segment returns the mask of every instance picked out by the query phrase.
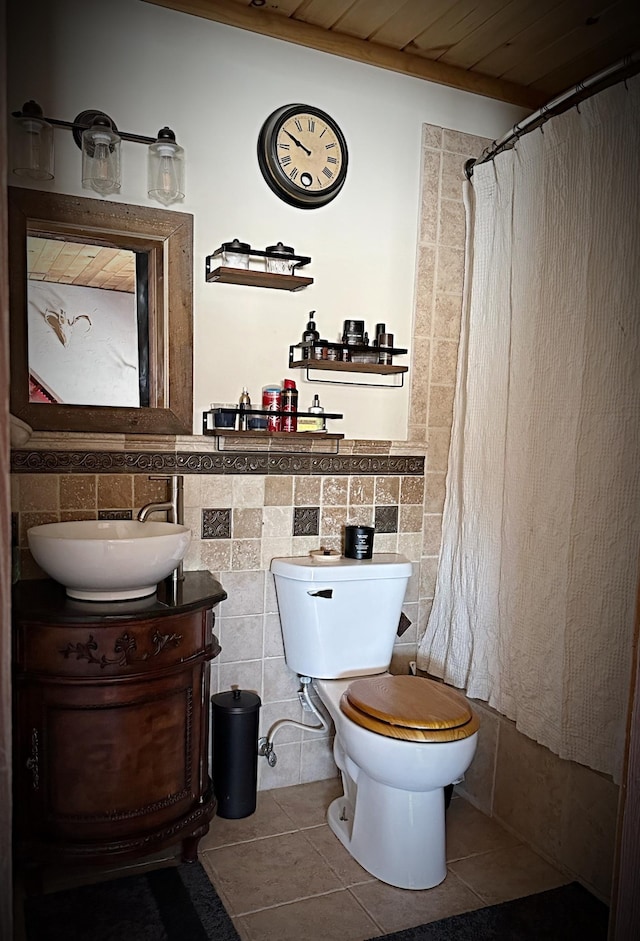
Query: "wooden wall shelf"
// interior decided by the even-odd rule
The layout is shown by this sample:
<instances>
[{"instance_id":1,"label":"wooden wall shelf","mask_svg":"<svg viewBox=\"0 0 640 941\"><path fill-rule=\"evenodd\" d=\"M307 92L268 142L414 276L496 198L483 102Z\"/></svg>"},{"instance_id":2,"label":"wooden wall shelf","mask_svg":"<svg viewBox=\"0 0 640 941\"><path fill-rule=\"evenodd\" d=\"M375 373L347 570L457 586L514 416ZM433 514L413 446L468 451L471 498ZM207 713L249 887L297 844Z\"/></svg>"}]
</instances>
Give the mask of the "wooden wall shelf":
<instances>
[{"instance_id":1,"label":"wooden wall shelf","mask_svg":"<svg viewBox=\"0 0 640 941\"><path fill-rule=\"evenodd\" d=\"M340 440L344 438L344 434L338 433L305 431L303 432L238 431L233 429L218 428L205 431L204 434L209 436L245 438L261 438L259 439L272 438L285 440L300 439L305 439L309 440L318 439L329 439Z\"/></svg>"},{"instance_id":2,"label":"wooden wall shelf","mask_svg":"<svg viewBox=\"0 0 640 941\"><path fill-rule=\"evenodd\" d=\"M206 281L283 290L292 292L300 290L313 283L313 278L305 277L298 275L284 275L239 268L232 268L220 266L206 273Z\"/></svg>"},{"instance_id":3,"label":"wooden wall shelf","mask_svg":"<svg viewBox=\"0 0 640 941\"><path fill-rule=\"evenodd\" d=\"M404 375L408 370L407 366L372 363L360 363L323 360L295 360L290 358L289 367L304 369L306 380L311 383L322 383L346 385L358 385L368 387L393 388L402 388L404 381ZM364 375L368 374L382 376L400 377L400 382L374 382L360 381L346 377L345 373ZM313 371L325 373L343 374L337 378L314 378L309 374Z\"/></svg>"},{"instance_id":4,"label":"wooden wall shelf","mask_svg":"<svg viewBox=\"0 0 640 941\"><path fill-rule=\"evenodd\" d=\"M303 445L302 450L306 449L306 445L320 442L331 443L327 453L339 453L339 441L344 439L344 434L325 432L280 432L258 431L238 431L233 429L217 428L210 430L204 430L203 435L216 438L216 449L220 451L229 450L253 450L258 443L263 445L268 441L270 450L285 452L291 450L296 451L296 445ZM225 439L230 439L231 444L230 448L225 447ZM238 447L246 442L247 448ZM314 448L315 452L321 448Z\"/></svg>"},{"instance_id":5,"label":"wooden wall shelf","mask_svg":"<svg viewBox=\"0 0 640 941\"><path fill-rule=\"evenodd\" d=\"M408 371L408 367L399 365L388 365L376 363L358 363L323 360L298 360L290 362L290 368L304 368L335 371L339 372L370 373L383 375L400 374Z\"/></svg>"},{"instance_id":6,"label":"wooden wall shelf","mask_svg":"<svg viewBox=\"0 0 640 941\"><path fill-rule=\"evenodd\" d=\"M259 450L265 450L264 445L268 446L268 451L276 451L284 453L313 450L317 453L338 454L340 449L340 443L345 436L327 431L235 431L231 428L216 428L203 433L216 439L216 451L240 451L237 445L250 440L254 441ZM310 449L308 445L317 445ZM323 444L329 445L326 449ZM226 446L228 440L229 447Z\"/></svg>"}]
</instances>

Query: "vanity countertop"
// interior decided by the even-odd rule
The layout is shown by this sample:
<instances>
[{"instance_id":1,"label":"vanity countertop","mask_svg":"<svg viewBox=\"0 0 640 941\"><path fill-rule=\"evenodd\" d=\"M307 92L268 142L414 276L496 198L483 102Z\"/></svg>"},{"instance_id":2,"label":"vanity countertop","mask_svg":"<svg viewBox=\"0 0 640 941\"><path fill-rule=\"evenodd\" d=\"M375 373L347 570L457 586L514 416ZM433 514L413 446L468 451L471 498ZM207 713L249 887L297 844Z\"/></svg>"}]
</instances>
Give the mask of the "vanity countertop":
<instances>
[{"instance_id":1,"label":"vanity countertop","mask_svg":"<svg viewBox=\"0 0 640 941\"><path fill-rule=\"evenodd\" d=\"M155 594L139 599L107 602L81 601L68 597L63 586L52 579L22 580L14 585L12 597L13 615L23 621L54 621L59 624L86 623L94 622L104 624L114 621L133 620L171 616L216 605L227 598L227 593L209 571L190 571L184 573L184 580L174 586L170 578L159 584Z\"/></svg>"}]
</instances>

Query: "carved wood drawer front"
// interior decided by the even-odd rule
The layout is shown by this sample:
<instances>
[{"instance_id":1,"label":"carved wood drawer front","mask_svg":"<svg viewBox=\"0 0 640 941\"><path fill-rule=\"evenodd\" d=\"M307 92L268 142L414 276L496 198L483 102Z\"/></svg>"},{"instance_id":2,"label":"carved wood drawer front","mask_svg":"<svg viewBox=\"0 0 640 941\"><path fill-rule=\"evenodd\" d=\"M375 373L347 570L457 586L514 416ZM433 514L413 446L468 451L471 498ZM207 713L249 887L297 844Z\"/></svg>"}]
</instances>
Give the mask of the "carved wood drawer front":
<instances>
[{"instance_id":1,"label":"carved wood drawer front","mask_svg":"<svg viewBox=\"0 0 640 941\"><path fill-rule=\"evenodd\" d=\"M162 671L199 656L211 657L211 630L205 610L176 616L98 625L24 623L20 625L17 649L17 667L20 672L32 671L60 676L101 678Z\"/></svg>"}]
</instances>

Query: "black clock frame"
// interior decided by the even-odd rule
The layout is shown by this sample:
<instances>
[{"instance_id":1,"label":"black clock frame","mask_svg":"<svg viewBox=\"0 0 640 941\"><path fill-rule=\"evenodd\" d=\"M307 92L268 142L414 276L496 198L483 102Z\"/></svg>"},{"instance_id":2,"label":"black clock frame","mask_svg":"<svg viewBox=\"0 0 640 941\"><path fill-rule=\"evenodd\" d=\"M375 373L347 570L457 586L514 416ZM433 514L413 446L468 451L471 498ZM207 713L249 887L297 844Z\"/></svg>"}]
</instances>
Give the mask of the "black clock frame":
<instances>
[{"instance_id":1,"label":"black clock frame","mask_svg":"<svg viewBox=\"0 0 640 941\"><path fill-rule=\"evenodd\" d=\"M299 103L283 106L277 109L266 119L259 133L257 148L258 163L263 176L270 189L282 200L295 207L305 209L320 208L334 199L343 187L346 177L348 162L348 151L345 137L337 123L327 113L316 107ZM301 112L313 115L328 125L335 135L342 150L342 163L335 181L322 191L305 191L291 181L280 165L277 154L277 138L281 127L290 117Z\"/></svg>"}]
</instances>

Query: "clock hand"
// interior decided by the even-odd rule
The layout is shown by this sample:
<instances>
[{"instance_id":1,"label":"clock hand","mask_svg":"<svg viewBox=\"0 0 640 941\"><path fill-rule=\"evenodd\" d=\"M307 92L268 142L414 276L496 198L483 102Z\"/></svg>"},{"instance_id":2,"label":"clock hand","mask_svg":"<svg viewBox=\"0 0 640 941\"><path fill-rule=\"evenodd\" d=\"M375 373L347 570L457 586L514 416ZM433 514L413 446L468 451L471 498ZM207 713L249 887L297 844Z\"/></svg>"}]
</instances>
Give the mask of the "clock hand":
<instances>
[{"instance_id":1,"label":"clock hand","mask_svg":"<svg viewBox=\"0 0 640 941\"><path fill-rule=\"evenodd\" d=\"M301 142L285 129L285 132L296 145L297 146L305 151L308 156L311 156L311 151L304 146Z\"/></svg>"}]
</instances>

